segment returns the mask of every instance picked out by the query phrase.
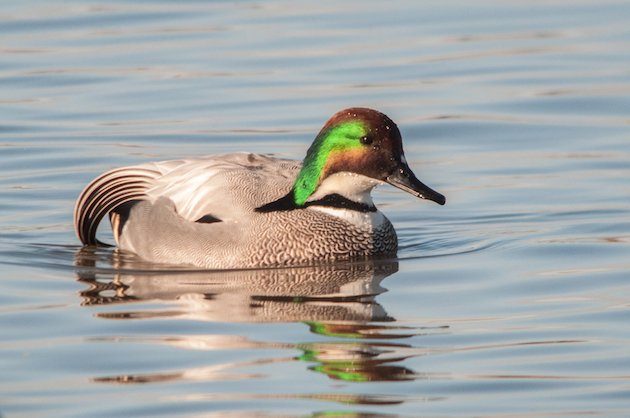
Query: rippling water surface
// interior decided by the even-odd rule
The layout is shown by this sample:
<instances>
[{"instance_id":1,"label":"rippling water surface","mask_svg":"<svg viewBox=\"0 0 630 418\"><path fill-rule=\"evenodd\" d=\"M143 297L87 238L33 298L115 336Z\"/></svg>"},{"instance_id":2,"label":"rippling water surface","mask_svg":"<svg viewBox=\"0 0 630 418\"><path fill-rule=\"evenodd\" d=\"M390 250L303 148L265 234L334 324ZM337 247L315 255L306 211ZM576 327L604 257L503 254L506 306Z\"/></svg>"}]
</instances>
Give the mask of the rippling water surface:
<instances>
[{"instance_id":1,"label":"rippling water surface","mask_svg":"<svg viewBox=\"0 0 630 418\"><path fill-rule=\"evenodd\" d=\"M25 1L0 5L0 370L0 414L5 417L214 416L363 416L502 417L589 416L626 417L630 415L630 7L625 1L277 2ZM94 176L112 167L147 161L244 150L301 158L321 125L335 110L354 105L374 107L390 115L402 129L408 161L422 180L448 196L444 207L418 200L390 187L379 188L374 199L397 227L401 247L398 261L306 268L235 272L205 272L158 268L108 248L81 248L72 230L72 207L79 192Z\"/></svg>"}]
</instances>

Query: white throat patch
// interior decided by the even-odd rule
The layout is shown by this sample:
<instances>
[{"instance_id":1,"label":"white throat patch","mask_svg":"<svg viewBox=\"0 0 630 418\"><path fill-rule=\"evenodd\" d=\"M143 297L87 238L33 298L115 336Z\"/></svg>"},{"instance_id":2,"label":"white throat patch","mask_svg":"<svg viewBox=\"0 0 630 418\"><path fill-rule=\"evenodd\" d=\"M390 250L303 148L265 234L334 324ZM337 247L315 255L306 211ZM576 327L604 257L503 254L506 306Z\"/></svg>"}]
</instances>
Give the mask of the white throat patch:
<instances>
[{"instance_id":1,"label":"white throat patch","mask_svg":"<svg viewBox=\"0 0 630 418\"><path fill-rule=\"evenodd\" d=\"M331 175L325 178L320 185L307 201L315 201L323 198L328 195L334 194L338 194L352 201L368 205L373 206L371 194L372 189L376 186L384 182L358 174L349 172L340 172Z\"/></svg>"}]
</instances>

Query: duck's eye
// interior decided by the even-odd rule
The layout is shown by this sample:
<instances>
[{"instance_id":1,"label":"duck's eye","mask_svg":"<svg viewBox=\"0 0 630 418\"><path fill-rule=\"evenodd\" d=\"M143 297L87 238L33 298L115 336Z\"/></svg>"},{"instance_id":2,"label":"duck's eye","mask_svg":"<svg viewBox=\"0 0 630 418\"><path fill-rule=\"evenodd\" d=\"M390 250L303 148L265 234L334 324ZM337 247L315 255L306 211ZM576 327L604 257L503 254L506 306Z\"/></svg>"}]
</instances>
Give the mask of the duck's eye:
<instances>
[{"instance_id":1,"label":"duck's eye","mask_svg":"<svg viewBox=\"0 0 630 418\"><path fill-rule=\"evenodd\" d=\"M365 145L370 144L374 141L373 140L370 136L364 136L360 138L361 143Z\"/></svg>"}]
</instances>

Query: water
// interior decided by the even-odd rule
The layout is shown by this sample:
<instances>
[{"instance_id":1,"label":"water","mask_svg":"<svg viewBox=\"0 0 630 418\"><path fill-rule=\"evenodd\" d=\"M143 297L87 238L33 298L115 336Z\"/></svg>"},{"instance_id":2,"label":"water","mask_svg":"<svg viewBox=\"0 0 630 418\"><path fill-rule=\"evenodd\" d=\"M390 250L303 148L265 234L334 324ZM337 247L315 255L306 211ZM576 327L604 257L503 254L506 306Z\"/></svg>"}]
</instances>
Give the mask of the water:
<instances>
[{"instance_id":1,"label":"water","mask_svg":"<svg viewBox=\"0 0 630 418\"><path fill-rule=\"evenodd\" d=\"M589 415L615 417L630 416L630 70L630 4L622 1L480 2L233 2L89 1L37 2L28 0L0 5L0 268L0 414L5 417L232 416L536 417ZM398 262L344 265L331 268L219 273L159 269L111 249L81 249L72 229L72 208L79 191L96 175L112 167L154 160L244 150L301 158L321 124L335 111L352 105L372 106L390 115L402 129L408 161L422 180L447 196L446 207L417 200L390 187L379 188L374 198L398 230L401 248Z\"/></svg>"}]
</instances>

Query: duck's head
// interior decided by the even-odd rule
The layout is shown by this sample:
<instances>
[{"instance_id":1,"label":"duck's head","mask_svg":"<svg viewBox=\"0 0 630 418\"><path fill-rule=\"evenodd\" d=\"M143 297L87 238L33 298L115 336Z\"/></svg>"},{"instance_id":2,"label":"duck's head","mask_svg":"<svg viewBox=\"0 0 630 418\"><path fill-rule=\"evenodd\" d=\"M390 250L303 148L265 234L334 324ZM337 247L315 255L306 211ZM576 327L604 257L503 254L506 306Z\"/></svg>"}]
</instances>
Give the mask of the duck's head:
<instances>
[{"instance_id":1,"label":"duck's head","mask_svg":"<svg viewBox=\"0 0 630 418\"><path fill-rule=\"evenodd\" d=\"M367 195L373 186L381 182L386 182L418 197L431 200L441 205L445 205L445 197L422 183L410 169L404 155L401 135L395 123L383 113L367 108L350 108L338 112L329 119L319 133L308 151L301 170L294 185L293 194L295 205L300 206L317 195L322 194L319 188L328 188L327 192L335 192L334 187L339 184L357 184L357 188L367 189ZM350 176L349 180L340 182L338 178Z\"/></svg>"}]
</instances>

